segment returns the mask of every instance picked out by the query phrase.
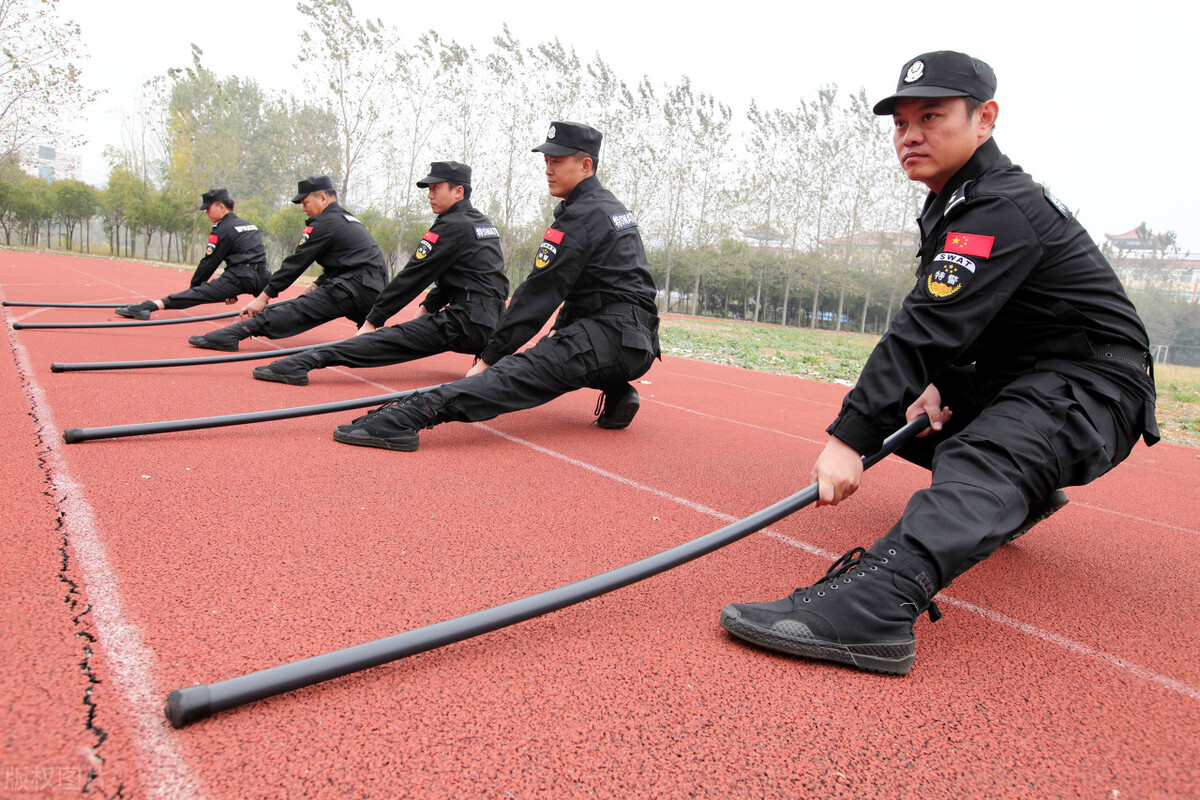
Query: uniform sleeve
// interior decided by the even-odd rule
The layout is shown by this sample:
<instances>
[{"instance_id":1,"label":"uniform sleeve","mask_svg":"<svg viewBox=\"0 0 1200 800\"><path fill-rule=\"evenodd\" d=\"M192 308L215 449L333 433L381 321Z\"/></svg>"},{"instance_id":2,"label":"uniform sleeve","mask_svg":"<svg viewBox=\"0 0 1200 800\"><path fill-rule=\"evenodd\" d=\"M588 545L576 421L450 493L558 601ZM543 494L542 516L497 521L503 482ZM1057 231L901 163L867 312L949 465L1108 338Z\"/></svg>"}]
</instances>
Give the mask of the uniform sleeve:
<instances>
[{"instance_id":1,"label":"uniform sleeve","mask_svg":"<svg viewBox=\"0 0 1200 800\"><path fill-rule=\"evenodd\" d=\"M322 219L322 215L310 220L303 231L298 245L294 252L283 261L280 267L272 276L264 291L268 297L276 297L285 289L294 283L332 244L336 235L336 224L330 219Z\"/></svg>"},{"instance_id":2,"label":"uniform sleeve","mask_svg":"<svg viewBox=\"0 0 1200 800\"><path fill-rule=\"evenodd\" d=\"M233 237L232 225L225 225L218 223L212 227L206 245L206 253L199 263L189 283L192 288L203 284L209 280L228 253Z\"/></svg>"},{"instance_id":3,"label":"uniform sleeve","mask_svg":"<svg viewBox=\"0 0 1200 800\"><path fill-rule=\"evenodd\" d=\"M406 265L380 294L366 319L375 327L381 327L393 315L403 308L443 274L456 261L463 248L464 225L446 224L439 220L423 236Z\"/></svg>"},{"instance_id":4,"label":"uniform sleeve","mask_svg":"<svg viewBox=\"0 0 1200 800\"><path fill-rule=\"evenodd\" d=\"M515 292L497 329L480 355L484 363L493 364L501 358L513 353L539 331L552 314L566 298L586 267L593 248L586 228L582 220L562 215L545 233L536 255L533 272Z\"/></svg>"},{"instance_id":5,"label":"uniform sleeve","mask_svg":"<svg viewBox=\"0 0 1200 800\"><path fill-rule=\"evenodd\" d=\"M920 270L917 281L888 330L869 357L854 389L846 396L840 414L827 431L863 454L876 453L886 435L901 423L908 406L949 367L959 363L1038 263L1043 251L1026 216L1010 199L990 196L966 204L945 224L940 226L932 257Z\"/></svg>"}]
</instances>

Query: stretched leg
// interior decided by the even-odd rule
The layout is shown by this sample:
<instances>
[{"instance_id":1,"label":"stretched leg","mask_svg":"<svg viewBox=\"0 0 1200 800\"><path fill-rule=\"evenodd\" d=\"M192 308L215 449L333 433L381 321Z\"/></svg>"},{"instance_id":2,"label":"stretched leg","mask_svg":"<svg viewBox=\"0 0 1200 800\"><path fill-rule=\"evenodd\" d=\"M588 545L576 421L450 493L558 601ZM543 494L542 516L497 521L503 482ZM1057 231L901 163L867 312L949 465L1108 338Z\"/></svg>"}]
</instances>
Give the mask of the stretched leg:
<instances>
[{"instance_id":1,"label":"stretched leg","mask_svg":"<svg viewBox=\"0 0 1200 800\"><path fill-rule=\"evenodd\" d=\"M1137 407L1135 398L1099 400L1055 372L1026 374L1011 383L961 431L938 444L932 456L932 485L911 498L900 521L868 550L851 551L817 584L776 602L729 605L721 614L721 623L732 635L760 646L877 671L907 674L916 653L912 625L923 610L940 617L931 601L938 590L995 550L1028 516L1033 503L1051 496L1058 486L1086 484L1125 458L1136 437L1120 404Z\"/></svg>"},{"instance_id":2,"label":"stretched leg","mask_svg":"<svg viewBox=\"0 0 1200 800\"><path fill-rule=\"evenodd\" d=\"M587 386L611 386L619 377L629 380L644 374L653 360L653 354L639 349L620 347L610 349L608 327L589 324L591 320L583 320L559 331L555 336L544 338L529 350L506 357L481 373L410 397L394 405L388 405L335 430L335 438L340 442L402 450L415 450L418 442L417 430L449 421L469 422L487 420L504 413L538 406L569 391ZM601 347L609 355L617 355L601 360L596 354ZM598 349L592 342L596 339L605 339ZM620 331L611 334L619 343Z\"/></svg>"},{"instance_id":3,"label":"stretched leg","mask_svg":"<svg viewBox=\"0 0 1200 800\"><path fill-rule=\"evenodd\" d=\"M425 315L400 325L387 327L285 358L255 369L252 373L256 379L300 385L307 385L309 371L330 366L379 367L410 361L451 350L463 352L464 338L456 321L441 312L431 315ZM473 347L468 352L474 352L480 345L477 337L471 336L468 344Z\"/></svg>"}]
</instances>

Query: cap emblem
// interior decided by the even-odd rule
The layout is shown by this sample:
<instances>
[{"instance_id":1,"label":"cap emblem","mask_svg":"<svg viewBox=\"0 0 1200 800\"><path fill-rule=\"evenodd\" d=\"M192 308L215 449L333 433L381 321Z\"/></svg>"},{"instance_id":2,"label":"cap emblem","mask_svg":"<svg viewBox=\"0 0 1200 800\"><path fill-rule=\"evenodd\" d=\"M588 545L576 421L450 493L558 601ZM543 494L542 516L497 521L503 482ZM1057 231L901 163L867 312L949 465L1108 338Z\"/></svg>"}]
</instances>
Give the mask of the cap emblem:
<instances>
[{"instance_id":1,"label":"cap emblem","mask_svg":"<svg viewBox=\"0 0 1200 800\"><path fill-rule=\"evenodd\" d=\"M556 134L556 127L553 125L551 125L548 132L547 137L549 139L554 139Z\"/></svg>"},{"instance_id":2,"label":"cap emblem","mask_svg":"<svg viewBox=\"0 0 1200 800\"><path fill-rule=\"evenodd\" d=\"M917 60L909 68L904 78L904 83L912 83L920 79L923 75L925 66L923 61Z\"/></svg>"}]
</instances>

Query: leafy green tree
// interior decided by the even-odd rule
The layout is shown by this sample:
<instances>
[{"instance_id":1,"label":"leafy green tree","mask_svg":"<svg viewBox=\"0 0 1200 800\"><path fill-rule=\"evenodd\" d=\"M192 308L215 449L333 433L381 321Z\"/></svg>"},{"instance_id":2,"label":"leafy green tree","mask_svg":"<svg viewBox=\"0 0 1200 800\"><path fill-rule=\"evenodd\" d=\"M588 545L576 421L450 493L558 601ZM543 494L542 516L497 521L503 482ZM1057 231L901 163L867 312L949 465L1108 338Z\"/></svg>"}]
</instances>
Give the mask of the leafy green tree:
<instances>
[{"instance_id":1,"label":"leafy green tree","mask_svg":"<svg viewBox=\"0 0 1200 800\"><path fill-rule=\"evenodd\" d=\"M84 249L84 238L82 230L90 219L97 214L99 209L98 192L91 186L78 180L67 179L55 181L52 185L53 189L53 213L65 232L65 245L68 250L72 249L75 230L77 226L81 228L80 251Z\"/></svg>"}]
</instances>

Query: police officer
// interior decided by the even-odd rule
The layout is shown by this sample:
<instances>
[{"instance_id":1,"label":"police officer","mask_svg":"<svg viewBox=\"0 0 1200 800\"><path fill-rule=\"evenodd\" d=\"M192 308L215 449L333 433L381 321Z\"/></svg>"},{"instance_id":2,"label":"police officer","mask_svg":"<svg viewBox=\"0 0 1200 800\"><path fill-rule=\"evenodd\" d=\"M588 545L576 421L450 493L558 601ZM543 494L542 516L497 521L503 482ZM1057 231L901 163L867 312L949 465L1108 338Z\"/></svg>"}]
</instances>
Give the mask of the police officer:
<instances>
[{"instance_id":1,"label":"police officer","mask_svg":"<svg viewBox=\"0 0 1200 800\"><path fill-rule=\"evenodd\" d=\"M602 390L597 412L599 426L615 430L628 426L639 408L638 392L627 382L645 374L658 354L656 294L635 218L595 177L602 137L599 131L579 123L553 122L546 141L533 151L543 153L549 192L563 201L554 209L554 222L545 232L536 254L533 273L517 290L499 326L466 378L385 406L336 429L334 437L338 442L407 451L418 448L418 429L449 421L487 420L503 413L536 406L583 386ZM538 332L561 303L551 334L521 354L515 351Z\"/></svg>"},{"instance_id":2,"label":"police officer","mask_svg":"<svg viewBox=\"0 0 1200 800\"><path fill-rule=\"evenodd\" d=\"M720 623L734 636L767 648L880 672L907 674L916 655L912 625L923 610L938 618L933 596L956 577L1066 502L1061 487L1087 484L1123 460L1141 435L1149 445L1158 440L1147 332L1109 264L1067 208L1004 156L991 136L998 112L995 74L987 64L962 53L941 51L920 55L904 65L895 94L877 103L874 112L893 116L895 149L906 175L930 189L918 222L921 234L919 278L847 396L813 471L822 504L836 504L853 493L862 479L861 454L876 453L888 431L925 413L933 430L901 455L932 469L932 486L913 495L898 523L868 549L854 548L837 561L820 581L779 601L726 606Z\"/></svg>"},{"instance_id":3,"label":"police officer","mask_svg":"<svg viewBox=\"0 0 1200 800\"><path fill-rule=\"evenodd\" d=\"M202 204L198 210L205 211L212 224L204 256L192 276L188 290L170 295L166 298L118 307L114 313L126 318L148 320L153 312L167 308L182 309L208 303L223 302L233 304L239 294L257 295L266 285L270 277L262 236L258 227L233 214L234 201L225 188L214 188L202 194ZM223 260L226 268L218 278L209 280Z\"/></svg>"},{"instance_id":4,"label":"police officer","mask_svg":"<svg viewBox=\"0 0 1200 800\"><path fill-rule=\"evenodd\" d=\"M379 292L384 287L386 262L378 245L362 223L339 205L330 177L320 176L300 180L293 203L302 205L308 219L295 252L284 260L260 294L241 309L241 314L250 318L209 334L189 337L189 344L199 348L226 351L237 351L241 340L251 335L273 339L293 336L336 318L346 317L361 325ZM321 265L322 273L301 297L267 308L268 301L292 284L314 261Z\"/></svg>"},{"instance_id":5,"label":"police officer","mask_svg":"<svg viewBox=\"0 0 1200 800\"><path fill-rule=\"evenodd\" d=\"M308 371L329 366L374 367L405 362L446 351L479 354L498 324L510 286L505 274L497 227L470 204L471 167L454 161L432 163L429 175L416 184L427 189L430 207L437 216L406 265L378 297L356 337L295 355L253 370L256 379L301 385L309 383ZM422 303L417 318L397 326L382 327L388 319L434 282L438 284Z\"/></svg>"}]
</instances>

